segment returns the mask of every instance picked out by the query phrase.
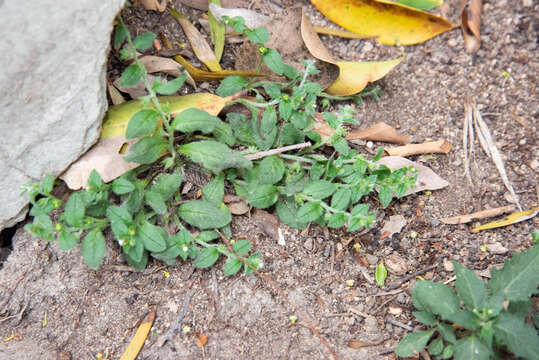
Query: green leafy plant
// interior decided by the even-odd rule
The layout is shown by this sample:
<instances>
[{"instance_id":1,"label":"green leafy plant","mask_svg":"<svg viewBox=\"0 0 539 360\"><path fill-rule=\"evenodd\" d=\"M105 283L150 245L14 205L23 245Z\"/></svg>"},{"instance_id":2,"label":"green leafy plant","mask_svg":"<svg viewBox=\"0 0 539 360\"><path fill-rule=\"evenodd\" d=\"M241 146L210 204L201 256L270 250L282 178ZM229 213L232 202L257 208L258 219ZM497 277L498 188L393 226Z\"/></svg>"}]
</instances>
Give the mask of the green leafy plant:
<instances>
[{"instance_id":1,"label":"green leafy plant","mask_svg":"<svg viewBox=\"0 0 539 360\"><path fill-rule=\"evenodd\" d=\"M364 95L378 96L376 89L351 97L333 97L324 93L318 84L307 80L317 71L312 62L305 62L305 67L301 72L284 63L277 51L263 46L270 36L265 28L248 29L241 18L226 19L228 23L258 45L261 56L259 68L264 64L274 72L287 78L284 83L266 81L254 82L234 75L224 79L217 90L218 95L226 96L240 92L255 94L255 100L240 98L234 102L244 105L251 113L249 120L243 113L228 113L226 122L197 108L188 108L173 118L165 97L156 96L173 94L184 84L185 74L167 83L158 77L152 85L148 80L146 69L137 57L136 51L148 49L156 38L154 33L143 33L133 39L120 17L113 41L123 60L132 62L121 75L121 85L132 86L144 81L148 95L139 99L144 108L132 116L126 130L126 139L138 139L124 159L143 165L108 184L104 183L97 172L92 172L85 189L72 193L65 204L52 194L54 178L48 174L40 184L28 184L24 190L33 206L31 213L35 220L25 228L34 235L52 241L57 238L60 249L68 250L80 244L83 259L93 269L99 268L105 255L108 228L121 248L129 264L138 269L144 269L150 256L171 265L179 258L185 261L191 259L197 268L211 267L222 255L226 257L224 274L232 275L243 268L248 274L262 265L259 252L252 252L249 240L237 240L229 247L218 241L223 236L230 238L231 213L224 203L225 183L232 184L236 194L246 198L250 205L259 208L274 207L281 220L292 227L303 228L311 221L334 228L346 227L349 232L373 225L376 216L362 200L370 193L378 190L379 203L385 208L394 196L401 197L415 182L414 169L406 168L393 171L375 162L383 155L381 149L371 161L350 147L346 141L346 124L356 122L351 109L342 106L336 115L328 112L322 114L335 133L326 140L313 130L315 110L318 105L329 106L329 100L349 100L360 102ZM202 188L200 199L183 199L179 191L184 177L184 166L187 161L198 163L212 180ZM298 144L307 139L313 142L307 148L291 153L268 156L252 161L245 156L282 146ZM322 146L335 148L330 157L314 151Z\"/></svg>"},{"instance_id":2,"label":"green leafy plant","mask_svg":"<svg viewBox=\"0 0 539 360\"><path fill-rule=\"evenodd\" d=\"M394 351L398 356L410 357L425 349L437 359L447 359L452 357L456 360L503 358L504 351L508 351L518 357L526 359L539 359L539 339L538 330L526 323L525 319L531 309L531 295L536 293L539 282L539 245L517 254L511 259L506 261L502 270L492 270L492 276L486 285L470 270L456 262L453 262L456 279L455 286L457 294L446 285L429 281L419 281L415 284L412 295L413 303L417 311L413 312L415 319L431 329L411 333L405 336Z\"/></svg>"}]
</instances>

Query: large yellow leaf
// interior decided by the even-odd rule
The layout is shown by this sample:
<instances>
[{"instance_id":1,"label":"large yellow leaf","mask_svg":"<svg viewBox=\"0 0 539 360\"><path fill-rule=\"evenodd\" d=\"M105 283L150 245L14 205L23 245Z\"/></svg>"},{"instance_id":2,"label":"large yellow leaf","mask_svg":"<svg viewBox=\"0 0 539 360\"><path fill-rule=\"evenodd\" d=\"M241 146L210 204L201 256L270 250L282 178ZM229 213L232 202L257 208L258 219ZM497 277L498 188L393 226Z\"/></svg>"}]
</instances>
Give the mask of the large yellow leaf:
<instances>
[{"instance_id":1,"label":"large yellow leaf","mask_svg":"<svg viewBox=\"0 0 539 360\"><path fill-rule=\"evenodd\" d=\"M390 45L410 45L420 43L455 27L449 20L432 14L390 1L382 0L311 0L312 4L329 19L348 30L362 35L376 37L379 42Z\"/></svg>"}]
</instances>

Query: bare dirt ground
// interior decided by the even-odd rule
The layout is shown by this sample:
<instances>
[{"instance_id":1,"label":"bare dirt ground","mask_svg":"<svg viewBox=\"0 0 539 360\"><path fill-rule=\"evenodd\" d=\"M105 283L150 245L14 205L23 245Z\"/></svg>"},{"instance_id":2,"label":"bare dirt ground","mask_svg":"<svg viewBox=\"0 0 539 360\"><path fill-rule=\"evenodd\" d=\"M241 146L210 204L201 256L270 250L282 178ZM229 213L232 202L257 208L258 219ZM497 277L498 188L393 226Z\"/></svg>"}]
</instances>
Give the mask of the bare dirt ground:
<instances>
[{"instance_id":1,"label":"bare dirt ground","mask_svg":"<svg viewBox=\"0 0 539 360\"><path fill-rule=\"evenodd\" d=\"M282 225L286 246L281 246L248 216L235 217L232 228L234 237L248 237L261 252L265 266L262 271L275 280L294 304L303 309L340 359L396 359L391 351L410 328L419 327L410 314L413 309L410 294L416 272L432 268L421 276L443 282L453 276L448 260L456 260L481 273L531 244L530 234L539 227L539 218L503 228L471 234L469 225L443 225L438 219L507 204L504 186L492 162L478 149L472 167L473 187L464 179L462 142L463 104L467 97L475 99L503 156L507 171L524 208L538 204L539 151L537 120L539 112L539 100L537 96L539 3L524 8L522 0L485 1L482 22L482 46L474 58L465 52L461 32L457 28L419 45L405 47L406 59L378 83L382 88L380 102L368 99L357 114L364 127L383 121L411 135L413 143L447 138L453 147L449 154L411 158L431 168L451 184L445 189L394 200L388 209L378 211L378 222L371 231L362 233L328 232L314 225L304 234ZM111 359L118 359L131 339L140 320L152 309L157 309L154 325L138 359L327 359L331 354L305 325L305 320L266 282L255 275L224 277L221 262L209 270L195 270L189 262L167 267L153 259L142 273L129 271L115 241L110 240L104 264L97 272L84 265L78 249L62 253L55 244L32 238L19 229L13 240L13 250L0 270L0 359L96 359L99 353ZM349 60L386 60L400 56L400 50L368 40L349 40L324 36L322 40L334 55ZM136 31L165 31L175 41L186 42L178 24L170 16L130 9L123 16ZM381 238L380 229L390 215L402 214L408 220L405 228L391 238ZM316 26L330 24L306 1L273 1L285 7L301 3ZM390 272L384 289L374 283L374 269L382 258ZM458 23L459 0L448 0L443 10L453 23ZM183 309L186 313L168 342L159 346ZM206 334L209 340L206 346L198 347L196 340L197 334ZM110 77L118 76L121 71L111 56ZM350 346L354 339L374 345L357 349ZM233 66L234 54L226 50L224 63ZM193 19L200 17L200 12L182 8ZM299 320L293 325L288 318L294 314ZM490 244L490 251L480 251L483 244ZM354 286L347 286L346 280L355 280ZM264 10L264 0L255 3ZM182 329L187 325L192 329L187 334ZM360 243L359 252L352 246Z\"/></svg>"}]
</instances>

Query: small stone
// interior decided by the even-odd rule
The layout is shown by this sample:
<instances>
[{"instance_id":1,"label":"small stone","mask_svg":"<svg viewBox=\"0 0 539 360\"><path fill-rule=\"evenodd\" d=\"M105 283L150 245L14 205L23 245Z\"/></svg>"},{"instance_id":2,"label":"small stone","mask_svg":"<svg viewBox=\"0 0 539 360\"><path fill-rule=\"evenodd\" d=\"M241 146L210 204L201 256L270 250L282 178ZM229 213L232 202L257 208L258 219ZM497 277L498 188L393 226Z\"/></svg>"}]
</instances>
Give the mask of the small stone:
<instances>
[{"instance_id":1,"label":"small stone","mask_svg":"<svg viewBox=\"0 0 539 360\"><path fill-rule=\"evenodd\" d=\"M314 246L314 242L312 238L308 238L303 244L303 246L306 250L311 251L313 250Z\"/></svg>"},{"instance_id":2,"label":"small stone","mask_svg":"<svg viewBox=\"0 0 539 360\"><path fill-rule=\"evenodd\" d=\"M331 245L328 244L324 249L323 254L323 256L327 258L328 257L329 257L331 249Z\"/></svg>"},{"instance_id":3,"label":"small stone","mask_svg":"<svg viewBox=\"0 0 539 360\"><path fill-rule=\"evenodd\" d=\"M488 251L495 254L502 255L507 253L508 251L508 249L503 246L499 243L494 243L492 244L488 244L487 247Z\"/></svg>"},{"instance_id":4,"label":"small stone","mask_svg":"<svg viewBox=\"0 0 539 360\"><path fill-rule=\"evenodd\" d=\"M443 265L444 269L448 272L453 272L454 268L452 262L448 259L444 259L443 261Z\"/></svg>"},{"instance_id":5,"label":"small stone","mask_svg":"<svg viewBox=\"0 0 539 360\"><path fill-rule=\"evenodd\" d=\"M432 227L437 227L441 224L440 220L436 219L432 219L431 218L430 223Z\"/></svg>"},{"instance_id":6,"label":"small stone","mask_svg":"<svg viewBox=\"0 0 539 360\"><path fill-rule=\"evenodd\" d=\"M448 46L453 48L457 46L458 43L456 39L452 38L453 39L448 40Z\"/></svg>"},{"instance_id":7,"label":"small stone","mask_svg":"<svg viewBox=\"0 0 539 360\"><path fill-rule=\"evenodd\" d=\"M403 275L409 270L408 261L395 253L394 253L385 257L385 264L389 272L396 275Z\"/></svg>"},{"instance_id":8,"label":"small stone","mask_svg":"<svg viewBox=\"0 0 539 360\"><path fill-rule=\"evenodd\" d=\"M374 265L378 263L378 257L375 256L371 254L366 254L365 257L370 265Z\"/></svg>"},{"instance_id":9,"label":"small stone","mask_svg":"<svg viewBox=\"0 0 539 360\"><path fill-rule=\"evenodd\" d=\"M374 145L372 141L368 141L366 145L369 149L372 149Z\"/></svg>"},{"instance_id":10,"label":"small stone","mask_svg":"<svg viewBox=\"0 0 539 360\"><path fill-rule=\"evenodd\" d=\"M519 141L519 145L526 145L527 141L526 138L524 138Z\"/></svg>"},{"instance_id":11,"label":"small stone","mask_svg":"<svg viewBox=\"0 0 539 360\"><path fill-rule=\"evenodd\" d=\"M361 51L364 53L370 52L374 47L372 43L370 42L366 42L363 47Z\"/></svg>"},{"instance_id":12,"label":"small stone","mask_svg":"<svg viewBox=\"0 0 539 360\"><path fill-rule=\"evenodd\" d=\"M402 293L397 296L396 301L401 304L405 304L406 302L406 295Z\"/></svg>"},{"instance_id":13,"label":"small stone","mask_svg":"<svg viewBox=\"0 0 539 360\"><path fill-rule=\"evenodd\" d=\"M539 172L539 161L537 159L533 159L529 164L529 166L533 171L538 172Z\"/></svg>"}]
</instances>

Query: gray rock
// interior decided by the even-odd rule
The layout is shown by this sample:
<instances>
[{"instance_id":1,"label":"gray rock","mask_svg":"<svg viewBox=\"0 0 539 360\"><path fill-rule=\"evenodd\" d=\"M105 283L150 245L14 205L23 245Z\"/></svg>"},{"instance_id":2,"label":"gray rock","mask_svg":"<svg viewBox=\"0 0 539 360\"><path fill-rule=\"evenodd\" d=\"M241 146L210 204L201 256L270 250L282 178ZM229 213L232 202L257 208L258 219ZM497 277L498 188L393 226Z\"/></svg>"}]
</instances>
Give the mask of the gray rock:
<instances>
[{"instance_id":1,"label":"gray rock","mask_svg":"<svg viewBox=\"0 0 539 360\"><path fill-rule=\"evenodd\" d=\"M20 196L21 186L27 182L40 180L45 173L57 175L82 154L97 140L103 115L107 107L105 88L105 70L113 19L126 0L98 2L92 0L66 1L45 0L35 1L0 0L0 12L2 16L0 31L4 40L0 44L0 124L2 131L0 146L0 204L0 229L11 226L23 219L26 213L27 200Z\"/></svg>"}]
</instances>

